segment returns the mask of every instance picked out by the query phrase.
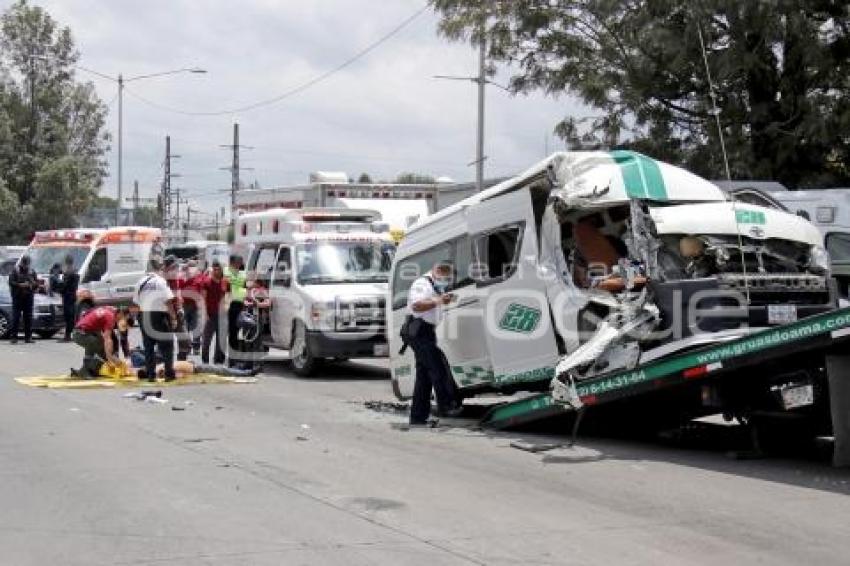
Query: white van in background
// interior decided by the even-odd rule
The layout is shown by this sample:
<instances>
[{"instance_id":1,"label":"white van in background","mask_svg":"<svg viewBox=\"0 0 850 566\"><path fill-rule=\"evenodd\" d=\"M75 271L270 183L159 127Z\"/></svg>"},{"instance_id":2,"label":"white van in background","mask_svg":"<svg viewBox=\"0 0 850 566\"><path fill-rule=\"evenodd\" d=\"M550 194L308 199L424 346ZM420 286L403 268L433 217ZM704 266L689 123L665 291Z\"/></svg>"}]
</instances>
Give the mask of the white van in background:
<instances>
[{"instance_id":1,"label":"white van in background","mask_svg":"<svg viewBox=\"0 0 850 566\"><path fill-rule=\"evenodd\" d=\"M803 216L815 225L822 233L825 245L831 259L833 276L838 280L840 294L846 298L850 289L850 188L837 188L835 189L787 191L779 191L769 194L772 198L781 203L790 212Z\"/></svg>"},{"instance_id":2,"label":"white van in background","mask_svg":"<svg viewBox=\"0 0 850 566\"><path fill-rule=\"evenodd\" d=\"M269 290L272 305L265 340L271 346L289 350L294 370L299 375L312 375L323 360L340 360L352 357L386 357L388 353L384 312L388 278L395 246L379 213L369 210L322 208L297 210L275 209L242 215L237 219L235 249L251 249L246 271Z\"/></svg>"},{"instance_id":3,"label":"white van in background","mask_svg":"<svg viewBox=\"0 0 850 566\"><path fill-rule=\"evenodd\" d=\"M208 269L213 262L217 261L223 266L227 266L230 252L230 247L225 241L199 240L195 240L182 243L168 245L165 250L165 256L172 255L183 261L194 260L198 261L198 267L201 271Z\"/></svg>"},{"instance_id":4,"label":"white van in background","mask_svg":"<svg viewBox=\"0 0 850 566\"><path fill-rule=\"evenodd\" d=\"M80 276L80 284L77 297L78 313L97 305L127 305L131 303L134 287L149 269L152 256L162 258L163 250L160 229L147 227L117 227L108 229L76 229L43 231L36 233L26 252L30 258L33 269L42 279L46 280L52 266L56 264L63 266L65 258L70 255Z\"/></svg>"}]
</instances>

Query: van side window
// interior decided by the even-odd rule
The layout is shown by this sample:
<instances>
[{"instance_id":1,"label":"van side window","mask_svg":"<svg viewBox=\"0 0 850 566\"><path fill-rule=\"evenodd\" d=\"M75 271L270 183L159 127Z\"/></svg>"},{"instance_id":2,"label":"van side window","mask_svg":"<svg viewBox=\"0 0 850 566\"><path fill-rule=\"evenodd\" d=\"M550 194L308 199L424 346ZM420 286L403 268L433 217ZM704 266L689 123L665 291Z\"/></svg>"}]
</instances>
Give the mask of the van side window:
<instances>
[{"instance_id":1,"label":"van side window","mask_svg":"<svg viewBox=\"0 0 850 566\"><path fill-rule=\"evenodd\" d=\"M523 224L516 224L474 236L473 244L475 267L474 279L480 284L485 284L509 278L515 270L519 254Z\"/></svg>"},{"instance_id":2,"label":"van side window","mask_svg":"<svg viewBox=\"0 0 850 566\"><path fill-rule=\"evenodd\" d=\"M392 299L392 308L395 310L406 306L408 293L413 281L428 272L437 261L451 259L451 246L445 242L435 247L396 262L393 278Z\"/></svg>"},{"instance_id":3,"label":"van side window","mask_svg":"<svg viewBox=\"0 0 850 566\"><path fill-rule=\"evenodd\" d=\"M833 232L835 233L829 233L826 239L826 247L832 261L837 262L846 262L850 261L850 234Z\"/></svg>"},{"instance_id":4,"label":"van side window","mask_svg":"<svg viewBox=\"0 0 850 566\"><path fill-rule=\"evenodd\" d=\"M91 282L100 281L107 270L107 248L99 248L94 253L88 265L84 282Z\"/></svg>"},{"instance_id":5,"label":"van side window","mask_svg":"<svg viewBox=\"0 0 850 566\"><path fill-rule=\"evenodd\" d=\"M458 289L474 283L476 272L472 243L470 236L464 236L454 241L451 259L455 269L454 278L449 290Z\"/></svg>"},{"instance_id":6,"label":"van side window","mask_svg":"<svg viewBox=\"0 0 850 566\"><path fill-rule=\"evenodd\" d=\"M256 257L254 268L258 280L268 287L272 274L275 263L277 252L277 246L272 246L270 247L265 247L260 249Z\"/></svg>"}]
</instances>

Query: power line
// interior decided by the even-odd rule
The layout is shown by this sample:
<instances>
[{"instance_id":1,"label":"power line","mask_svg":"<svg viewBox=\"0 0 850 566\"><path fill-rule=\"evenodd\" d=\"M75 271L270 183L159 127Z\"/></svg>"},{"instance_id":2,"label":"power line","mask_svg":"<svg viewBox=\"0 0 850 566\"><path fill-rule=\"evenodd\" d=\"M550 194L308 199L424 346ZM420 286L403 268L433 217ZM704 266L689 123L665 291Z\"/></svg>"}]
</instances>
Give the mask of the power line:
<instances>
[{"instance_id":1,"label":"power line","mask_svg":"<svg viewBox=\"0 0 850 566\"><path fill-rule=\"evenodd\" d=\"M216 116L240 113L275 104L285 99L295 95L329 78L335 74L351 65L374 50L394 36L424 13L431 5L426 4L383 36L339 65L315 77L276 96L236 108L214 111L190 111L173 107L151 100L125 88L125 92L144 103L160 110L191 116Z\"/></svg>"}]
</instances>

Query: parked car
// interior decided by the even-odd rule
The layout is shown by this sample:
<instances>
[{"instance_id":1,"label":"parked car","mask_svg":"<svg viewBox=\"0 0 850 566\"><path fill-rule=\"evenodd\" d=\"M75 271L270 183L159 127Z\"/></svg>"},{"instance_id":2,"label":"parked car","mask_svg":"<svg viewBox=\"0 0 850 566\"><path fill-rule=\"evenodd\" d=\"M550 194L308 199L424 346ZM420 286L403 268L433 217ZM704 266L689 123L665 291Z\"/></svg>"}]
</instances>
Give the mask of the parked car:
<instances>
[{"instance_id":1,"label":"parked car","mask_svg":"<svg viewBox=\"0 0 850 566\"><path fill-rule=\"evenodd\" d=\"M33 318L33 332L42 338L48 339L52 337L64 328L63 308L61 300L58 296L50 296L36 293L35 298ZM0 276L0 339L7 338L10 332L12 320L12 303L7 277Z\"/></svg>"}]
</instances>

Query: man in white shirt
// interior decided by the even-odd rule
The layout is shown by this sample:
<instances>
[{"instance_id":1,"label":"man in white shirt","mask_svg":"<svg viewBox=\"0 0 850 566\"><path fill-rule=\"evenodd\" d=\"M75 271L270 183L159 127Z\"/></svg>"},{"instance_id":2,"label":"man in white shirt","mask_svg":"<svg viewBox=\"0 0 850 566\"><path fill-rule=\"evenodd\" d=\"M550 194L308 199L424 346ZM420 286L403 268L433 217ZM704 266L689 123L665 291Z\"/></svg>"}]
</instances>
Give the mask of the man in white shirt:
<instances>
[{"instance_id":1,"label":"man in white shirt","mask_svg":"<svg viewBox=\"0 0 850 566\"><path fill-rule=\"evenodd\" d=\"M149 381L156 381L156 351L158 350L165 367L165 378L167 382L175 379L174 364L174 334L177 324L175 305L175 297L167 282L159 272L162 267L160 263L152 260L153 266L156 270L144 276L137 285L134 294L134 302L139 306L141 313L141 328L145 358L145 368L143 377Z\"/></svg>"},{"instance_id":2,"label":"man in white shirt","mask_svg":"<svg viewBox=\"0 0 850 566\"><path fill-rule=\"evenodd\" d=\"M435 328L440 320L442 307L452 301L454 295L446 292L452 278L452 265L444 260L435 264L431 271L413 282L409 292L407 307L412 318L409 325L408 342L414 353L416 364L416 373L410 417L410 424L417 425L426 424L430 415L430 402L432 389L434 390L440 412L450 416L459 412L459 406L455 398L454 389L443 352L438 348Z\"/></svg>"}]
</instances>

